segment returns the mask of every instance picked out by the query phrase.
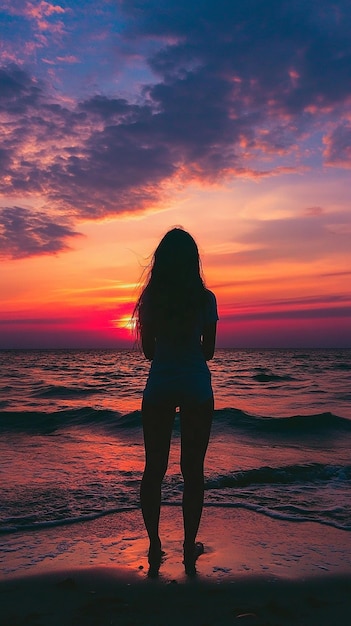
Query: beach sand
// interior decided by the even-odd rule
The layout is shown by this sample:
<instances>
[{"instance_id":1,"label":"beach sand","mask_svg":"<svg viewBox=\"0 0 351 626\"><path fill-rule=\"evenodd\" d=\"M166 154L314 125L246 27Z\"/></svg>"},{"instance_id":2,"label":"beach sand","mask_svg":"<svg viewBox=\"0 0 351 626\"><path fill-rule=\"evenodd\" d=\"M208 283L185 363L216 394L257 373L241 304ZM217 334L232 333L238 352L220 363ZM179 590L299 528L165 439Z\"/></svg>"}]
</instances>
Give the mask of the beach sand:
<instances>
[{"instance_id":1,"label":"beach sand","mask_svg":"<svg viewBox=\"0 0 351 626\"><path fill-rule=\"evenodd\" d=\"M58 527L27 533L26 548L14 550L16 536L11 536L6 558L2 560L2 576L0 584L0 626L65 626L150 625L215 626L239 624L250 626L348 626L351 622L351 581L350 536L347 532L313 523L295 523L279 520L242 509L205 507L198 538L205 544L205 552L197 561L198 575L194 578L185 577L182 561L182 523L180 507L165 506L162 510L161 534L166 555L157 580L147 577L147 540L139 511L125 512L70 526Z\"/></svg>"}]
</instances>

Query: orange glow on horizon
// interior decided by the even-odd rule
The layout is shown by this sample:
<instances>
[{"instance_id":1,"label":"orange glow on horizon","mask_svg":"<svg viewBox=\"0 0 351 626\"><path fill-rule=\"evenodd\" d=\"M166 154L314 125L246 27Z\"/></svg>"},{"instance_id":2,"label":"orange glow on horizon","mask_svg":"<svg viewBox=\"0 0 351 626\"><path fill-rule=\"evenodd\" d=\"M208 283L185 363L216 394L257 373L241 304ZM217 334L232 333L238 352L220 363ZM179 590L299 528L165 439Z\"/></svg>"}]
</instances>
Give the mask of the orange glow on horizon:
<instances>
[{"instance_id":1,"label":"orange glow on horizon","mask_svg":"<svg viewBox=\"0 0 351 626\"><path fill-rule=\"evenodd\" d=\"M134 319L130 316L125 315L117 319L111 320L112 324L115 328L122 329L126 330L127 331L132 335L135 331L136 324Z\"/></svg>"},{"instance_id":2,"label":"orange glow on horizon","mask_svg":"<svg viewBox=\"0 0 351 626\"><path fill-rule=\"evenodd\" d=\"M134 327L131 317L152 254L158 242L168 229L180 224L194 236L198 244L207 287L215 292L219 308L218 342L223 347L270 345L279 342L283 346L304 343L330 343L335 336L337 345L351 345L351 329L344 315L351 302L351 295L347 290L350 262L347 230L343 225L346 220L325 211L323 197L328 201L341 191L319 179L314 186L296 183L276 188L272 181L262 182L255 186L245 181L234 189L215 186L207 189L195 184L179 196L172 209L94 222L83 222L79 228L83 235L75 243L76 247L66 253L2 261L0 327L0 347L70 346L105 347L132 346L134 341ZM292 194L301 199L299 213L294 212L291 200ZM344 336L337 330L338 326L343 328Z\"/></svg>"}]
</instances>

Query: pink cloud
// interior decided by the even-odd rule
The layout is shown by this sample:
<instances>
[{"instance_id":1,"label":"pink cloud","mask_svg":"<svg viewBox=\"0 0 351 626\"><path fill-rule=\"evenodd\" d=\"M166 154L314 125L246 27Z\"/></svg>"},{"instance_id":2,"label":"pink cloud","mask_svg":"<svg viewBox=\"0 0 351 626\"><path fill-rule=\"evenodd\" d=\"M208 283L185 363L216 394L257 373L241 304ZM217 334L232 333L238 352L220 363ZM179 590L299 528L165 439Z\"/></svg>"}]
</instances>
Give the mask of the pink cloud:
<instances>
[{"instance_id":1,"label":"pink cloud","mask_svg":"<svg viewBox=\"0 0 351 626\"><path fill-rule=\"evenodd\" d=\"M308 217L317 217L321 216L325 212L323 208L319 206L314 206L312 207L308 207L305 209L304 210L302 214Z\"/></svg>"},{"instance_id":2,"label":"pink cloud","mask_svg":"<svg viewBox=\"0 0 351 626\"><path fill-rule=\"evenodd\" d=\"M79 62L79 60L77 56L73 55L67 55L63 56L59 56L57 57L57 61L58 61L71 64L71 63L75 63Z\"/></svg>"},{"instance_id":3,"label":"pink cloud","mask_svg":"<svg viewBox=\"0 0 351 626\"><path fill-rule=\"evenodd\" d=\"M325 145L324 155L327 165L332 166L351 168L351 123L346 121L339 124L325 137L323 141Z\"/></svg>"},{"instance_id":4,"label":"pink cloud","mask_svg":"<svg viewBox=\"0 0 351 626\"><path fill-rule=\"evenodd\" d=\"M10 15L18 15L37 20L41 20L45 15L46 17L59 14L63 14L67 12L67 9L65 9L59 5L54 5L48 2L41 0L38 2L27 0L24 3L23 0L4 0L3 7Z\"/></svg>"}]
</instances>

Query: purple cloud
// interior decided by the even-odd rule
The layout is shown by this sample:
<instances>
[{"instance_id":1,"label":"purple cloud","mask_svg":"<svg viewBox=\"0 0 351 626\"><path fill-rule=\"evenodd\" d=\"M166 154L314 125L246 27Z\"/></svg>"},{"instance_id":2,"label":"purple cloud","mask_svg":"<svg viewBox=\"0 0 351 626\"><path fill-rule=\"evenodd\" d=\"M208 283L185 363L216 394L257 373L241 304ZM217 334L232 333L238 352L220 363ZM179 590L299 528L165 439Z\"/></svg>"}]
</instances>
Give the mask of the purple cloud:
<instances>
[{"instance_id":1,"label":"purple cloud","mask_svg":"<svg viewBox=\"0 0 351 626\"><path fill-rule=\"evenodd\" d=\"M98 69L116 66L112 51L132 67L132 49L148 70L146 83L137 82L127 98L115 86L113 94L107 95L99 84L83 98L69 99L56 95L50 83L36 78L26 69L14 65L0 69L0 111L2 115L4 136L0 154L0 193L8 204L12 197L36 195L47 202L53 212L52 223L60 213L64 225L68 219L95 218L143 209L163 201L174 180L186 182L194 178L204 183L244 174L255 178L283 171L296 171L310 158L311 150L330 165L350 167L350 138L349 105L351 94L351 43L348 26L351 16L351 6L348 0L318 3L282 0L239 2L217 0L190 3L186 0L168 1L121 0L117 3L72 4L69 10L54 10L44 3L39 17L49 32L49 18L59 18L64 33L68 22L75 32L77 16L83 17L84 38L97 42L99 33L103 29L103 53L96 47L95 67L90 56L86 72L98 76ZM24 13L6 3L11 19L27 19L31 25L35 15L34 3L29 3ZM76 56L76 48L62 50L57 39L55 53L46 67L58 72L53 59ZM84 72L83 64L65 64L65 72ZM70 235L70 231L53 238L53 247ZM106 61L107 32L109 36L111 59ZM26 254L37 254L35 247L25 246ZM116 21L108 32L107 17ZM98 12L102 23L95 25ZM328 130L323 144L320 136Z\"/></svg>"},{"instance_id":2,"label":"purple cloud","mask_svg":"<svg viewBox=\"0 0 351 626\"><path fill-rule=\"evenodd\" d=\"M325 154L325 158L328 165L337 166L341 166L351 168L351 123L345 121L335 127L331 133L323 140L326 145Z\"/></svg>"},{"instance_id":3,"label":"purple cloud","mask_svg":"<svg viewBox=\"0 0 351 626\"><path fill-rule=\"evenodd\" d=\"M29 74L14 64L9 67L0 68L0 111L7 114L12 117L23 114L27 111L29 107L38 107L40 103L41 90L36 80L29 76Z\"/></svg>"},{"instance_id":4,"label":"purple cloud","mask_svg":"<svg viewBox=\"0 0 351 626\"><path fill-rule=\"evenodd\" d=\"M68 248L66 242L67 238L75 236L79 234L68 226L61 223L56 222L46 214L38 211L34 212L20 207L7 207L0 209L0 256L6 257L19 258L36 255L51 254L59 252Z\"/></svg>"}]
</instances>

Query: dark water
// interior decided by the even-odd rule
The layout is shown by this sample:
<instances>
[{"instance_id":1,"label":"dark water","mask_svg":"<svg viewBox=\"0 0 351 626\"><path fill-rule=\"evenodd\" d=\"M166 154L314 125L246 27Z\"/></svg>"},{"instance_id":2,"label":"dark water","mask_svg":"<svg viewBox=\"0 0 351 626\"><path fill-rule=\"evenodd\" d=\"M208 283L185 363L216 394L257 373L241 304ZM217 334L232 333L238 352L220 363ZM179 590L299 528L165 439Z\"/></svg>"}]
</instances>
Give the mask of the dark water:
<instances>
[{"instance_id":1,"label":"dark water","mask_svg":"<svg viewBox=\"0 0 351 626\"><path fill-rule=\"evenodd\" d=\"M138 490L143 467L143 449L140 422L140 401L149 366L138 352L85 351L0 351L0 419L1 509L0 530L5 536L35 528L72 523L138 507ZM272 517L299 522L308 520L351 531L351 351L218 351L211 365L216 401L216 408L211 441L206 462L206 506L244 507ZM181 503L182 482L179 470L179 426L176 420L169 470L165 480L163 500L177 507Z\"/></svg>"}]
</instances>

